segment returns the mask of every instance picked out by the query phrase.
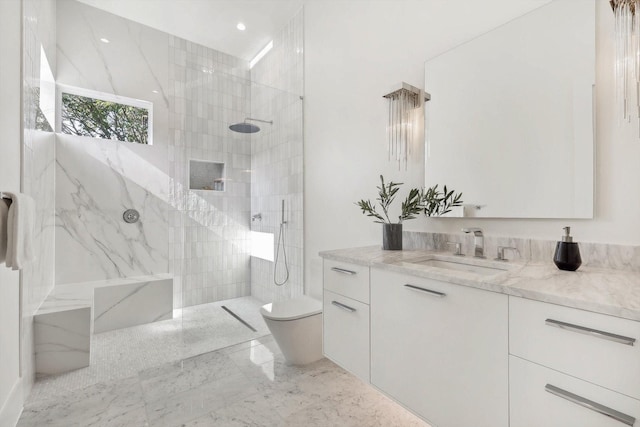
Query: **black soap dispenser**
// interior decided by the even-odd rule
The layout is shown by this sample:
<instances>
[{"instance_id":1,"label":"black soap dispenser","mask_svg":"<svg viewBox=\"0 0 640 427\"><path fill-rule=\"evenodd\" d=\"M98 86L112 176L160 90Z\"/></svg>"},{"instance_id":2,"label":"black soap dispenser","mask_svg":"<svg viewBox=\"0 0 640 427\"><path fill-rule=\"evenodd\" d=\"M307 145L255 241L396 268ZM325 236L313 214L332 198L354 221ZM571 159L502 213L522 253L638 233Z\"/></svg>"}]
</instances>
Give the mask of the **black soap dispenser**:
<instances>
[{"instance_id":1,"label":"black soap dispenser","mask_svg":"<svg viewBox=\"0 0 640 427\"><path fill-rule=\"evenodd\" d=\"M562 236L562 240L557 242L554 257L554 263L559 269L569 271L575 271L581 266L581 258L578 244L574 242L572 236L570 236L570 228L569 226L563 228L565 232L565 236Z\"/></svg>"}]
</instances>

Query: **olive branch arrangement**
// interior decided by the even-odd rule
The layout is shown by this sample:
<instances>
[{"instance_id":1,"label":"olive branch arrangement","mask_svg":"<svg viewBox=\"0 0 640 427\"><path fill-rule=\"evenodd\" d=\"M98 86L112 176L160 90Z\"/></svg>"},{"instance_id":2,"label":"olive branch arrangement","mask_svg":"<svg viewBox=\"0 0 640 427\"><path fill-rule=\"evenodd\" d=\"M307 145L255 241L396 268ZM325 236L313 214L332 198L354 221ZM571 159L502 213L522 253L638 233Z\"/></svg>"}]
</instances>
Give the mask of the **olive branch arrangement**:
<instances>
[{"instance_id":1,"label":"olive branch arrangement","mask_svg":"<svg viewBox=\"0 0 640 427\"><path fill-rule=\"evenodd\" d=\"M422 212L429 217L436 216L440 216L451 211L451 208L462 205L462 193L457 193L453 190L449 191L445 185L442 192L438 188L438 184L426 189L411 189L408 195L401 205L401 213L398 218L398 225L406 220L413 219ZM380 174L381 185L377 187L378 191L378 198L376 199L381 207L382 213L378 212L370 200L363 199L355 203L357 204L364 215L375 218L374 222L391 224L392 223L388 210L395 199L398 191L403 183L385 182L383 176Z\"/></svg>"}]
</instances>

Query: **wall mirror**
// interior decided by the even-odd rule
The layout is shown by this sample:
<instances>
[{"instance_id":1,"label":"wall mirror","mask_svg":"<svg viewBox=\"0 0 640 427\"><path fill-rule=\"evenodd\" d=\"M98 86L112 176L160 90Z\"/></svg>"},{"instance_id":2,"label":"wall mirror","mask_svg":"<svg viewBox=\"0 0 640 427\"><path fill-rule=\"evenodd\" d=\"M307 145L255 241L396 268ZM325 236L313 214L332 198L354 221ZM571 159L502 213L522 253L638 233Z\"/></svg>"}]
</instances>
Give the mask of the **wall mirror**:
<instances>
[{"instance_id":1,"label":"wall mirror","mask_svg":"<svg viewBox=\"0 0 640 427\"><path fill-rule=\"evenodd\" d=\"M555 0L447 52L425 62L425 90L432 95L426 109L425 185L444 184L464 194L465 208L455 216L502 218L593 218L594 183L595 0Z\"/></svg>"}]
</instances>

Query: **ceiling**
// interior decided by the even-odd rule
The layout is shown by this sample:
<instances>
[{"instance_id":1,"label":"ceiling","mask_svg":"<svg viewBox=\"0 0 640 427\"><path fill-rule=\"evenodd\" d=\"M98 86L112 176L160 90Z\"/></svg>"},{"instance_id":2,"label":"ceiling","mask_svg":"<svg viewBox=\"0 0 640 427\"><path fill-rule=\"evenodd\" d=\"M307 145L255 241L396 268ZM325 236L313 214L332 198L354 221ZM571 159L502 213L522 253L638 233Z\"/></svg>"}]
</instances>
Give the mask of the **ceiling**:
<instances>
[{"instance_id":1,"label":"ceiling","mask_svg":"<svg viewBox=\"0 0 640 427\"><path fill-rule=\"evenodd\" d=\"M437 16L440 23L448 27L456 27L456 23L470 17L476 21L474 26L453 31L467 40L479 34L466 34L472 27L487 26L485 31L547 3L553 0L464 0L449 1L439 0L218 0L77 0L89 5L231 55L250 60L280 32L306 2L348 5L356 5L359 9L359 19L366 19L366 9L386 2L394 4L395 10L427 18ZM246 31L239 31L236 27L239 21L246 25ZM430 40L431 44L437 45L437 40ZM402 30L395 27L394 31Z\"/></svg>"},{"instance_id":2,"label":"ceiling","mask_svg":"<svg viewBox=\"0 0 640 427\"><path fill-rule=\"evenodd\" d=\"M78 0L86 4L126 18L231 55L249 60L253 58L290 20L302 6L303 0ZM239 21L246 25L246 31L239 31L236 27Z\"/></svg>"}]
</instances>

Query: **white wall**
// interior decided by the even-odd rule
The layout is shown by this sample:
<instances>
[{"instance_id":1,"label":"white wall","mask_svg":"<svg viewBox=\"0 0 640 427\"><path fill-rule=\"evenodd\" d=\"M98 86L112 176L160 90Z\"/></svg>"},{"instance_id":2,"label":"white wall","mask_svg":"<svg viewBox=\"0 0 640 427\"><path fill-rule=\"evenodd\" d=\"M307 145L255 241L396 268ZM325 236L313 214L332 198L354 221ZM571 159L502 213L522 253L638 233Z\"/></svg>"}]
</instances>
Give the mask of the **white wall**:
<instances>
[{"instance_id":1,"label":"white wall","mask_svg":"<svg viewBox=\"0 0 640 427\"><path fill-rule=\"evenodd\" d=\"M422 87L425 60L530 9L542 5L547 1L510 0L483 2L469 1L460 2L418 1L370 1L362 8L362 2L307 2L305 6L305 244L305 278L307 292L318 296L321 290L321 261L317 251L346 247L377 244L381 242L381 227L362 215L353 203L360 198L375 198L378 175L414 186L422 186L423 170L420 153L406 172L386 161L385 105L381 97L390 85L402 81ZM636 125L619 125L614 110L613 54L613 17L608 1L597 0L596 83L596 195L595 218L591 220L541 220L419 219L405 223L405 229L426 231L459 232L460 227L476 225L482 227L487 235L495 235L551 239L558 238L564 225L570 225L576 240L640 245L640 199L636 196L640 178L640 141Z\"/></svg>"},{"instance_id":2,"label":"white wall","mask_svg":"<svg viewBox=\"0 0 640 427\"><path fill-rule=\"evenodd\" d=\"M20 104L21 100L20 67L21 31L21 11L20 0L2 0L0 4L0 49L0 105L0 191L20 191L20 165L21 123ZM0 266L0 427L15 425L23 404L19 368L19 274L6 268L3 262Z\"/></svg>"}]
</instances>

